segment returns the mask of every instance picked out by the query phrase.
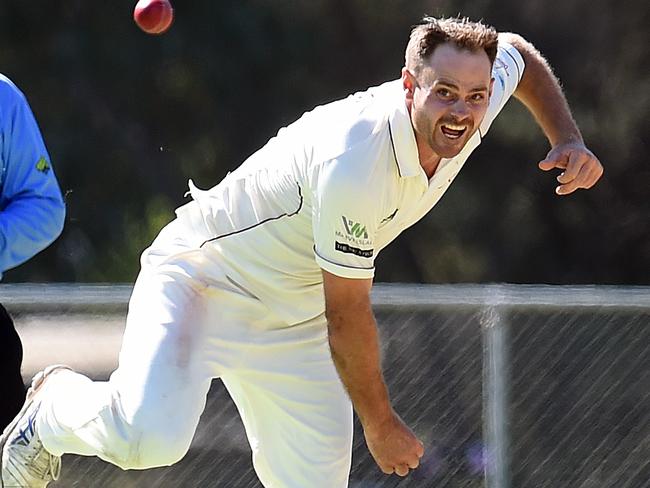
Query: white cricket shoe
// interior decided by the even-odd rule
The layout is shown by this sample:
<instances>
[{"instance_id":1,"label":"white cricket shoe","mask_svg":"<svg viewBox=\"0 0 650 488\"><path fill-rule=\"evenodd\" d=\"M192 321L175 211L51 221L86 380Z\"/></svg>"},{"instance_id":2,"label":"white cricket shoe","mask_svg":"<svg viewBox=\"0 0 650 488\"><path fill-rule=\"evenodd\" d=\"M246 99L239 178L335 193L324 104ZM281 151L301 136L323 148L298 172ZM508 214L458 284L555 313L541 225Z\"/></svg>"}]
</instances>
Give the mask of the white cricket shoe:
<instances>
[{"instance_id":1,"label":"white cricket shoe","mask_svg":"<svg viewBox=\"0 0 650 488\"><path fill-rule=\"evenodd\" d=\"M58 371L71 368L61 365L55 365L47 368L33 377L31 386L27 393L25 403L22 409L13 421L9 424L0 438L1 465L0 488L46 488L49 482L59 478L61 457L52 455L46 451L35 429L35 420L40 407L40 401L38 397L47 378Z\"/></svg>"}]
</instances>

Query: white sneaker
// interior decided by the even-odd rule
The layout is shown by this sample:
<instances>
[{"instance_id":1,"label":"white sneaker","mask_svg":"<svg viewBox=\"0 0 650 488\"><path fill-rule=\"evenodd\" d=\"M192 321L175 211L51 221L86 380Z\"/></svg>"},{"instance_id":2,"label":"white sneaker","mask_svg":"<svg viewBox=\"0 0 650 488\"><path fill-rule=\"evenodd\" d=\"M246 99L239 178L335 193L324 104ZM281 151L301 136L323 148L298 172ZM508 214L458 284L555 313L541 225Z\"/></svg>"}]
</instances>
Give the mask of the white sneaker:
<instances>
[{"instance_id":1,"label":"white sneaker","mask_svg":"<svg viewBox=\"0 0 650 488\"><path fill-rule=\"evenodd\" d=\"M0 438L1 465L0 488L46 488L49 482L59 478L61 457L52 455L46 451L35 429L35 420L40 407L40 401L38 397L47 378L58 371L71 368L59 364L48 368L34 376L31 386L27 393L25 403L22 409L13 421L9 424Z\"/></svg>"}]
</instances>

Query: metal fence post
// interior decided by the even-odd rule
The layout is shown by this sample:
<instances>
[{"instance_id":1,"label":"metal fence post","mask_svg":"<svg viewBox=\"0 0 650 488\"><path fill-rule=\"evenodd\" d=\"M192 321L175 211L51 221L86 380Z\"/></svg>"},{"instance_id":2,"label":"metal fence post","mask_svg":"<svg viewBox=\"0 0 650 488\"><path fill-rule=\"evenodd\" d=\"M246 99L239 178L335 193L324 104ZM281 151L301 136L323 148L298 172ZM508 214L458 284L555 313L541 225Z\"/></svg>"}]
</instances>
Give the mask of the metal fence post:
<instances>
[{"instance_id":1,"label":"metal fence post","mask_svg":"<svg viewBox=\"0 0 650 488\"><path fill-rule=\"evenodd\" d=\"M504 303L502 290L496 285L487 288L486 306L481 317L483 344L483 410L484 420L483 424L485 445L484 450L484 463L486 488L510 488L510 481L508 419L508 399L509 381L507 324L503 315Z\"/></svg>"}]
</instances>

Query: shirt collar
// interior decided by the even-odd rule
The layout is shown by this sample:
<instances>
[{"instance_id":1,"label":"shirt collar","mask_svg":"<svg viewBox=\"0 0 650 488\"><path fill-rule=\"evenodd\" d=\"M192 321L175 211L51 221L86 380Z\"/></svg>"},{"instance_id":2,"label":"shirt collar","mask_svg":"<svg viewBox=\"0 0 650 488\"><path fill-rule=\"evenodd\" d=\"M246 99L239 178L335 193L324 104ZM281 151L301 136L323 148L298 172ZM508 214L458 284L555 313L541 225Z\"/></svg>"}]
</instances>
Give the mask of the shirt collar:
<instances>
[{"instance_id":1,"label":"shirt collar","mask_svg":"<svg viewBox=\"0 0 650 488\"><path fill-rule=\"evenodd\" d=\"M397 80L386 83L387 91L387 102L389 110L388 125L391 142L401 178L418 176L422 173L416 141L408 110L406 106L404 91L401 80Z\"/></svg>"}]
</instances>

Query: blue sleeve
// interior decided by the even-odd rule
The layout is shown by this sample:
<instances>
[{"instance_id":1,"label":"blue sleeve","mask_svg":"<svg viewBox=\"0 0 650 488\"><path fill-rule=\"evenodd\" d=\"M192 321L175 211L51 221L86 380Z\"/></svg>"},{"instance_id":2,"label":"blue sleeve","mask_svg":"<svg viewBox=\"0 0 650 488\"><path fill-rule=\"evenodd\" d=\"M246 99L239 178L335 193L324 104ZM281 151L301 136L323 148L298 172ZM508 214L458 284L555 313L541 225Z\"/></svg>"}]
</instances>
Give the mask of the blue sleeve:
<instances>
[{"instance_id":1,"label":"blue sleeve","mask_svg":"<svg viewBox=\"0 0 650 488\"><path fill-rule=\"evenodd\" d=\"M26 261L44 249L56 239L62 231L65 214L65 208L60 189L50 162L50 159L36 121L24 96L7 78L0 76L0 279L2 272Z\"/></svg>"}]
</instances>

